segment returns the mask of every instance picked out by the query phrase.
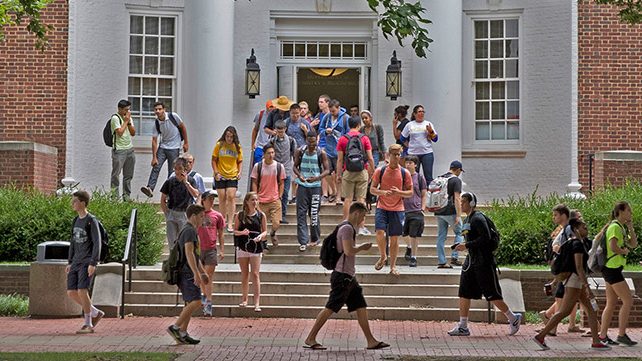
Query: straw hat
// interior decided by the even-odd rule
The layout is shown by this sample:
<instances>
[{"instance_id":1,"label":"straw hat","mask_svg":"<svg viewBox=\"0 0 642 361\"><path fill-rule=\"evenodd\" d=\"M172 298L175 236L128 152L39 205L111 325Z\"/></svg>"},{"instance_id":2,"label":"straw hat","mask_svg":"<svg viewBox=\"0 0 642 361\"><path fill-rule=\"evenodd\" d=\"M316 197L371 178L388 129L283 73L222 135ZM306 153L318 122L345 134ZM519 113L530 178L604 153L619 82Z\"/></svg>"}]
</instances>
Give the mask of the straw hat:
<instances>
[{"instance_id":1,"label":"straw hat","mask_svg":"<svg viewBox=\"0 0 642 361\"><path fill-rule=\"evenodd\" d=\"M289 111L291 106L294 102L289 100L287 96L280 96L277 98L272 100L272 103L274 107L282 111Z\"/></svg>"}]
</instances>

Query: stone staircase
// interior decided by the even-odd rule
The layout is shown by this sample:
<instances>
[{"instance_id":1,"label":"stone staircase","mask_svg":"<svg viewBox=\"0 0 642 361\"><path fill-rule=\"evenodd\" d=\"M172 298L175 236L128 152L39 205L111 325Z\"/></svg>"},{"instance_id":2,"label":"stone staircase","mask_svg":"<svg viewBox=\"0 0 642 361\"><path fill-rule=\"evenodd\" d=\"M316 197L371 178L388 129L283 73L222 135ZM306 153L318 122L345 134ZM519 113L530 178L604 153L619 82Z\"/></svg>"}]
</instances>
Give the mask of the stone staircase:
<instances>
[{"instance_id":1,"label":"stone staircase","mask_svg":"<svg viewBox=\"0 0 642 361\"><path fill-rule=\"evenodd\" d=\"M330 272L319 265L319 247L308 248L305 252L300 252L296 234L296 218L294 205L289 205L287 219L290 224L283 224L279 230L279 247L272 247L263 257L261 269L261 313L254 312L253 307L244 308L238 307L241 297L240 272L234 261L231 235L226 234L226 257L217 267L214 277L214 315L221 317L279 317L314 318L324 306L328 296ZM372 267L378 258L378 248L374 247L357 255L357 277L364 290L371 318L395 320L415 319L420 320L458 320L458 300L457 296L460 268L448 269L437 269L436 242L437 225L433 215L427 216L424 235L420 240L418 255L418 267L410 269L404 259L405 243L400 239L398 265L401 275L397 277L389 274L389 266L378 272ZM144 316L171 316L180 313L182 302L176 288L160 282L160 264L150 267L140 266L133 271L132 291L125 294L126 313ZM340 206L322 205L321 210L321 231L322 237L330 233L342 219ZM477 321L487 320L487 303L483 301L473 301L470 318ZM376 245L375 235L367 236L358 236L357 243L370 242ZM374 234L374 211L366 217L366 225ZM446 244L446 255L450 254L450 246L454 237L451 231ZM342 310L337 317L346 318L357 317ZM253 305L251 284L249 305Z\"/></svg>"}]
</instances>

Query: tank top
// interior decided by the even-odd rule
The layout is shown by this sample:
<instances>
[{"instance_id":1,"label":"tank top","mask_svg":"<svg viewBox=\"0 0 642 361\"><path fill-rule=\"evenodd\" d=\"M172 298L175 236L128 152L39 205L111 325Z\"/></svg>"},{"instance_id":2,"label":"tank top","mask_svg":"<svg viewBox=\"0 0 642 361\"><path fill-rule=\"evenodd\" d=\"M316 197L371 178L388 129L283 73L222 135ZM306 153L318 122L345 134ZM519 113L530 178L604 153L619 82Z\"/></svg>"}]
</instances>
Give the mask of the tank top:
<instances>
[{"instance_id":1,"label":"tank top","mask_svg":"<svg viewBox=\"0 0 642 361\"><path fill-rule=\"evenodd\" d=\"M254 253L263 253L262 242L254 242L253 239L261 233L261 227L262 217L260 212L258 211L253 215L249 217L249 221L246 219L242 211L238 213L239 221L239 231L242 231L246 229L250 230L250 236L234 236L234 242L237 247L245 252Z\"/></svg>"},{"instance_id":2,"label":"tank top","mask_svg":"<svg viewBox=\"0 0 642 361\"><path fill-rule=\"evenodd\" d=\"M316 150L313 154L308 154L307 146L302 155L300 167L300 172L303 178L317 177L321 174L321 170L319 166L318 154ZM300 185L307 188L312 188L321 187L321 181L311 182L304 182L297 178L295 181Z\"/></svg>"}]
</instances>

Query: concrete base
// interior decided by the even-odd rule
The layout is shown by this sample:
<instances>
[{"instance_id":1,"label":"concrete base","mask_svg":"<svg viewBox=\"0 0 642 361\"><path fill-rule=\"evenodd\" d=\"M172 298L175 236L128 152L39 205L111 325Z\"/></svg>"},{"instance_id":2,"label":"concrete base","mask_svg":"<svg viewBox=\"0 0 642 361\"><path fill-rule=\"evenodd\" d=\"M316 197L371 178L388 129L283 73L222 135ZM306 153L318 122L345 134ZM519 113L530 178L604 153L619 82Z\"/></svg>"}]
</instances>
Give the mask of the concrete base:
<instances>
[{"instance_id":1,"label":"concrete base","mask_svg":"<svg viewBox=\"0 0 642 361\"><path fill-rule=\"evenodd\" d=\"M118 317L118 313L121 303L122 281L122 265L118 263L109 263L105 264L100 264L97 268L96 277L93 288L92 295L92 302L95 306L104 311L106 317Z\"/></svg>"},{"instance_id":2,"label":"concrete base","mask_svg":"<svg viewBox=\"0 0 642 361\"><path fill-rule=\"evenodd\" d=\"M30 267L29 296L29 311L32 317L37 318L52 318L79 317L82 313L82 308L67 296L67 279L65 271L66 262L55 262L45 263L33 262Z\"/></svg>"}]
</instances>

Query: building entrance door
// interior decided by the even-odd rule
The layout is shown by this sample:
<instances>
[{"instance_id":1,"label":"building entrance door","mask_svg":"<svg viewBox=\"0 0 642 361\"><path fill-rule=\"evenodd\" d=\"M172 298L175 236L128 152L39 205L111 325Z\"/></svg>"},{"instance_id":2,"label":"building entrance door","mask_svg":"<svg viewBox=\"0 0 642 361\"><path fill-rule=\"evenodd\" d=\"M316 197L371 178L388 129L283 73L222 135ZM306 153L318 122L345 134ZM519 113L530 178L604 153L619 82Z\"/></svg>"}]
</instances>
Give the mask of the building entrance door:
<instances>
[{"instance_id":1,"label":"building entrance door","mask_svg":"<svg viewBox=\"0 0 642 361\"><path fill-rule=\"evenodd\" d=\"M333 99L340 100L341 106L349 110L350 106L356 105L361 108L367 106L364 102L364 91L363 86L362 68L327 68L297 67L296 85L297 101L305 100L309 105L310 110L314 115L318 110L318 97L323 94L329 95Z\"/></svg>"}]
</instances>

